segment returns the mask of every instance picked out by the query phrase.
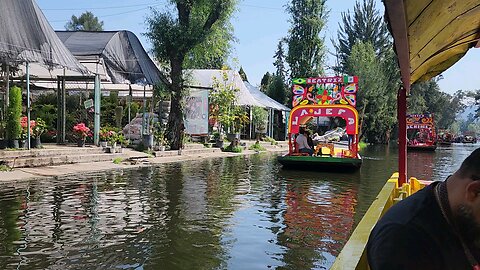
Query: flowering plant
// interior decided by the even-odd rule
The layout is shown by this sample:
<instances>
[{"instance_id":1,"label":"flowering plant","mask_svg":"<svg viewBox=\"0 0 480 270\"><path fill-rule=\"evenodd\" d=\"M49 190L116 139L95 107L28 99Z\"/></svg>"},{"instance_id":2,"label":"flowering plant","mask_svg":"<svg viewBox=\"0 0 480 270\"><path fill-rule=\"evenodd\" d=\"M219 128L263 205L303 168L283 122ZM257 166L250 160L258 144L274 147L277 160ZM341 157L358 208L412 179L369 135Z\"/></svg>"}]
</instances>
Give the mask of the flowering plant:
<instances>
[{"instance_id":1,"label":"flowering plant","mask_svg":"<svg viewBox=\"0 0 480 270\"><path fill-rule=\"evenodd\" d=\"M116 132L107 128L103 128L100 130L99 137L100 141L110 141L111 138L116 135Z\"/></svg>"},{"instance_id":2,"label":"flowering plant","mask_svg":"<svg viewBox=\"0 0 480 270\"><path fill-rule=\"evenodd\" d=\"M73 131L78 134L79 137L83 140L85 140L87 136L90 136L90 129L83 123L79 123L73 127Z\"/></svg>"},{"instance_id":3,"label":"flowering plant","mask_svg":"<svg viewBox=\"0 0 480 270\"><path fill-rule=\"evenodd\" d=\"M27 136L28 120L27 116L23 116L22 118L21 116L20 123L22 128L21 137L23 139L25 139ZM33 134L34 129L36 125L36 123L34 120L30 120L30 133Z\"/></svg>"},{"instance_id":4,"label":"flowering plant","mask_svg":"<svg viewBox=\"0 0 480 270\"><path fill-rule=\"evenodd\" d=\"M43 133L47 131L47 126L44 120L40 119L42 118L38 118L34 121L35 123L35 125L34 125L32 134L34 138L36 138L40 137Z\"/></svg>"}]
</instances>

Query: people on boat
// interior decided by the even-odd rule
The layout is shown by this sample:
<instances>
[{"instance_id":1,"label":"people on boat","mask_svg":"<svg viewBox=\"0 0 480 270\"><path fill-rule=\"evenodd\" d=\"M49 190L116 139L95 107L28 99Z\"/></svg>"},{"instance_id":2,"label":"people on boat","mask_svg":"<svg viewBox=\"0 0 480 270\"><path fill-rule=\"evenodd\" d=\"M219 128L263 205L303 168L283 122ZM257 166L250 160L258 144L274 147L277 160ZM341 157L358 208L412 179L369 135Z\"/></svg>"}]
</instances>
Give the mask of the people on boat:
<instances>
[{"instance_id":1,"label":"people on boat","mask_svg":"<svg viewBox=\"0 0 480 270\"><path fill-rule=\"evenodd\" d=\"M367 244L367 256L371 270L386 269L400 269L419 270L431 269L480 270L480 148L478 148L465 159L458 170L444 181L433 182L428 186L394 205L386 213L378 222L372 231Z\"/></svg>"},{"instance_id":2,"label":"people on boat","mask_svg":"<svg viewBox=\"0 0 480 270\"><path fill-rule=\"evenodd\" d=\"M314 144L313 140L311 136L311 134L309 130L305 130L305 135L307 139L307 142L311 149L314 149Z\"/></svg>"},{"instance_id":3,"label":"people on boat","mask_svg":"<svg viewBox=\"0 0 480 270\"><path fill-rule=\"evenodd\" d=\"M311 157L313 154L313 149L309 146L307 137L305 133L305 128L301 127L299 131L299 133L296 138L296 143L298 144L298 148L300 153L308 153Z\"/></svg>"}]
</instances>

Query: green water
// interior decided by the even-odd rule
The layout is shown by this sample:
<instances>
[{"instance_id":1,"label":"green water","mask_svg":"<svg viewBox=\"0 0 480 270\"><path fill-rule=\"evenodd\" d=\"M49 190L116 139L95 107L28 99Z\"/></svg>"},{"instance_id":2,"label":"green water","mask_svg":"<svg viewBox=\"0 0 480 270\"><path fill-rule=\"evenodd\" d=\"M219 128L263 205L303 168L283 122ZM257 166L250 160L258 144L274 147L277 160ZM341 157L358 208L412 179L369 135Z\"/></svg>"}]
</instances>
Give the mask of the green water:
<instances>
[{"instance_id":1,"label":"green water","mask_svg":"<svg viewBox=\"0 0 480 270\"><path fill-rule=\"evenodd\" d=\"M169 164L156 167L52 179L43 179L26 183L9 183L0 185L0 269L328 269L363 215L385 182L396 169L397 151L381 146L367 147L363 152L364 163L360 171L352 174L334 174L282 170L274 155L269 154ZM462 160L476 147L469 145L455 145L448 148L440 148L434 153L409 153L411 174L423 179L442 180L458 167Z\"/></svg>"}]
</instances>

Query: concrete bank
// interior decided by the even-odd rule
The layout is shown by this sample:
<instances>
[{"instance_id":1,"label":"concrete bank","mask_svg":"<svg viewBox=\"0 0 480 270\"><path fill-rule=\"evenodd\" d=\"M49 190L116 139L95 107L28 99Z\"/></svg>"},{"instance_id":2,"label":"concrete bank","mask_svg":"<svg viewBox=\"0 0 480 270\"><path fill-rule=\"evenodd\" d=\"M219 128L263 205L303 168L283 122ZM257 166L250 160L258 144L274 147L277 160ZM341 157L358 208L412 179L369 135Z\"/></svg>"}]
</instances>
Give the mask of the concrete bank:
<instances>
[{"instance_id":1,"label":"concrete bank","mask_svg":"<svg viewBox=\"0 0 480 270\"><path fill-rule=\"evenodd\" d=\"M118 164L108 161L85 163L66 164L64 165L27 168L18 168L12 171L0 172L0 182L9 182L26 181L48 177L56 177L60 176L65 177L81 174L88 173L103 172L113 170L129 169L156 165L161 164L189 161L212 158L228 157L250 155L258 153L250 150L246 150L241 153L218 152L212 153L190 154L174 155L162 157L147 157L134 151L127 152L128 158ZM276 148L267 148L267 152L287 152L289 148L283 147Z\"/></svg>"}]
</instances>

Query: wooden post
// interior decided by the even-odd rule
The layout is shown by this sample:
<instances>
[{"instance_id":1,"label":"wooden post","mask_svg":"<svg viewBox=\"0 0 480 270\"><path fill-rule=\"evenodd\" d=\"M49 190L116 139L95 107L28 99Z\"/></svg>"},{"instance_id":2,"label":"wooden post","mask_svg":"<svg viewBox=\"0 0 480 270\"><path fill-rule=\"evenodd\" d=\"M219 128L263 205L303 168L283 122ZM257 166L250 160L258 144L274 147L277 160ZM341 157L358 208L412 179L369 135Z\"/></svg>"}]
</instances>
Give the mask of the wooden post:
<instances>
[{"instance_id":1,"label":"wooden post","mask_svg":"<svg viewBox=\"0 0 480 270\"><path fill-rule=\"evenodd\" d=\"M398 167L399 171L399 186L407 182L407 136L406 115L407 109L406 90L403 86L398 90L397 103L398 107L397 108L397 116L399 125L398 138L399 142L398 147L399 147L398 151L399 155Z\"/></svg>"}]
</instances>

